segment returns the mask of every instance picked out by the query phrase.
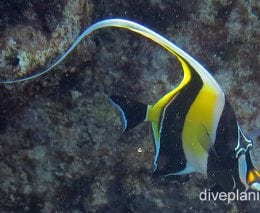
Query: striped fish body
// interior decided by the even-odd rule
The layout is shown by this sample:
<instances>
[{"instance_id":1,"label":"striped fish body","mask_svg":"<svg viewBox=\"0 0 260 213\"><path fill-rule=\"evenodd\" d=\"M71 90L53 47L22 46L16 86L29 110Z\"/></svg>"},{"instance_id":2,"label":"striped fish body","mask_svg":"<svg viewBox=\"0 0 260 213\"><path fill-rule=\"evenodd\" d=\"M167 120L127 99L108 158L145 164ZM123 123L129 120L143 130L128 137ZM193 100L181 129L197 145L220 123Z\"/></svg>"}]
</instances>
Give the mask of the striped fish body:
<instances>
[{"instance_id":1,"label":"striped fish body","mask_svg":"<svg viewBox=\"0 0 260 213\"><path fill-rule=\"evenodd\" d=\"M153 105L145 105L124 97L114 96L110 97L111 102L118 108L122 115L124 123L124 131L131 129L143 121L150 121L152 128L155 147L154 166L154 174L158 176L178 175L187 174L194 172L198 172L209 178L209 181L212 186L217 185L226 191L233 191L237 189L244 191L248 189L250 185L248 181L248 177L250 172L252 177L251 185L255 183L254 189L259 190L259 171L256 170L251 160L250 150L252 146L252 141L246 138L237 122L235 114L231 106L224 96L218 96L215 91L204 82L199 75L190 68L190 80L178 87L161 98L158 102ZM222 110L216 109L216 104L222 106Z\"/></svg>"},{"instance_id":2,"label":"striped fish body","mask_svg":"<svg viewBox=\"0 0 260 213\"><path fill-rule=\"evenodd\" d=\"M239 162L237 158L235 149L237 146L239 134L237 121L233 110L226 98L215 91L213 87L206 82L190 67L185 72L189 71L189 79L176 92L176 89L160 99L155 105L149 107L147 120L152 122L152 126L155 146L155 151L154 166L156 175L176 175L187 174L193 172L198 172L208 177L212 185L217 184L228 191L236 189L244 190L247 186L240 180L239 171Z\"/></svg>"},{"instance_id":3,"label":"striped fish body","mask_svg":"<svg viewBox=\"0 0 260 213\"><path fill-rule=\"evenodd\" d=\"M220 113L215 110L215 104L220 102L223 106L224 100L224 96L216 94L214 90L204 83L201 77L189 66L187 66L186 71L189 78L186 83L182 85L177 91L173 90L171 95L167 95L159 100L154 106L150 108L148 119L152 121L152 125L157 156L155 157L154 164L158 174L164 175L169 174L184 174L196 171L206 175L207 173L207 166L208 152L214 145L216 135L217 123L219 121ZM161 115L154 119L154 115L159 110ZM157 168L157 163L161 167Z\"/></svg>"}]
</instances>

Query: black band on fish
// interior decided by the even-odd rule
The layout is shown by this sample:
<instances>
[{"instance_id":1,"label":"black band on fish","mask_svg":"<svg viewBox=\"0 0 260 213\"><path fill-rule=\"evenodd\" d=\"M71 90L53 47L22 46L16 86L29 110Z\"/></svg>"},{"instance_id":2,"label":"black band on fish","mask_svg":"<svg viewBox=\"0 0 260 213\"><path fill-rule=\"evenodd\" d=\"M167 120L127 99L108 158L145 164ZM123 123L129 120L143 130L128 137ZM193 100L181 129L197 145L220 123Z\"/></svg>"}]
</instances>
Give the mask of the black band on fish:
<instances>
[{"instance_id":1,"label":"black band on fish","mask_svg":"<svg viewBox=\"0 0 260 213\"><path fill-rule=\"evenodd\" d=\"M203 85L202 79L200 77L193 69L192 67L189 67L191 74L191 80L174 99L165 106L160 122L160 126L161 140L160 150L158 160L156 174L161 175L166 175L170 173L174 173L179 172L185 169L186 165L186 159L182 145L182 131L187 113Z\"/></svg>"}]
</instances>

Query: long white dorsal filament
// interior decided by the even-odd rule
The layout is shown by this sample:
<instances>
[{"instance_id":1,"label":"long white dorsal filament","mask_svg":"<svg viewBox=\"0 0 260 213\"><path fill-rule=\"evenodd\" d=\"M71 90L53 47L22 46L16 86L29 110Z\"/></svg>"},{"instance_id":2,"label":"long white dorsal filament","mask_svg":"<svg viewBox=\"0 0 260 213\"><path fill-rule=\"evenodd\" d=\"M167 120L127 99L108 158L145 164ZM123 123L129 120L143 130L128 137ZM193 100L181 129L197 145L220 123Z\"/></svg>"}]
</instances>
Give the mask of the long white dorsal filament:
<instances>
[{"instance_id":1,"label":"long white dorsal filament","mask_svg":"<svg viewBox=\"0 0 260 213\"><path fill-rule=\"evenodd\" d=\"M65 53L46 69L34 74L20 78L16 79L12 79L3 81L0 81L0 83L6 84L10 84L24 81L33 79L38 77L46 73L52 69L57 65L63 61L74 49L80 42L84 38L93 32L99 29L109 27L115 27L124 28L142 35L152 40L160 45L166 49L170 52L175 55L177 54L186 60L198 73L205 81L216 88L221 94L223 92L218 84L208 71L193 58L188 54L175 45L171 42L159 34L151 30L144 26L132 21L121 19L105 19L107 20L100 21L92 25L88 28L77 38L69 49Z\"/></svg>"}]
</instances>

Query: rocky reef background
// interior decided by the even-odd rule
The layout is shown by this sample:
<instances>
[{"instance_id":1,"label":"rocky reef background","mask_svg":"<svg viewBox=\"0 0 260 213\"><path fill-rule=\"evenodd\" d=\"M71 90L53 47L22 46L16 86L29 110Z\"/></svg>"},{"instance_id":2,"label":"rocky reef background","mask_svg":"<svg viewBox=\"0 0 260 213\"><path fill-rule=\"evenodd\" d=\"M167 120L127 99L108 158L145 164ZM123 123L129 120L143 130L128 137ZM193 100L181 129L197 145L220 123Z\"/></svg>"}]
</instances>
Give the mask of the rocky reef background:
<instances>
[{"instance_id":1,"label":"rocky reef background","mask_svg":"<svg viewBox=\"0 0 260 213\"><path fill-rule=\"evenodd\" d=\"M153 103L181 80L182 73L178 62L164 50L148 40L128 31L110 28L102 30L85 39L65 61L48 74L34 80L12 85L0 85L0 212L201 212L258 212L260 208L259 202L240 203L210 202L199 201L199 193L207 187L207 180L197 174L173 178L153 178L152 174L153 148L151 131L146 123L121 136L121 122L118 115L107 99L110 94L125 95L145 103ZM260 80L259 71L259 25L260 5L258 0L179 1L161 0L106 1L100 0L2 0L0 4L0 80L19 77L43 69L66 50L80 33L93 22L110 17L122 17L137 21L164 35L197 59L212 73L224 90L236 113L241 126L247 131L260 128L259 97ZM254 160L259 165L260 145L258 140L254 150Z\"/></svg>"}]
</instances>

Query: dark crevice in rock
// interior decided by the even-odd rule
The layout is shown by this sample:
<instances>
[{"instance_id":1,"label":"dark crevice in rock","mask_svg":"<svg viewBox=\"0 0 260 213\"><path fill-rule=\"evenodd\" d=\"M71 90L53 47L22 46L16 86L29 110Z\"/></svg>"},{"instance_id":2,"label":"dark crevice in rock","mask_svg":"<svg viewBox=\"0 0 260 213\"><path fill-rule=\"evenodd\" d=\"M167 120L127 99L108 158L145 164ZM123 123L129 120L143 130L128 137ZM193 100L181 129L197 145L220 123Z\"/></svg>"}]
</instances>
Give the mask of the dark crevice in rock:
<instances>
[{"instance_id":1,"label":"dark crevice in rock","mask_svg":"<svg viewBox=\"0 0 260 213\"><path fill-rule=\"evenodd\" d=\"M18 24L29 24L47 33L47 34L52 32L54 28L61 19L62 17L61 8L65 6L66 1L64 0L60 1L60 0L30 0L22 1L24 0L4 0L0 2L0 33L6 29L7 27L14 26ZM35 15L39 21L31 20L31 17L28 17L25 12L28 10L33 10Z\"/></svg>"},{"instance_id":2,"label":"dark crevice in rock","mask_svg":"<svg viewBox=\"0 0 260 213\"><path fill-rule=\"evenodd\" d=\"M73 180L73 181L69 180L65 180L63 184L64 186L59 189L58 189L57 193L58 205L60 210L69 211L76 210L80 212L86 212L84 201L91 191L90 190L90 185L93 181L93 177L81 177L81 178Z\"/></svg>"}]
</instances>

